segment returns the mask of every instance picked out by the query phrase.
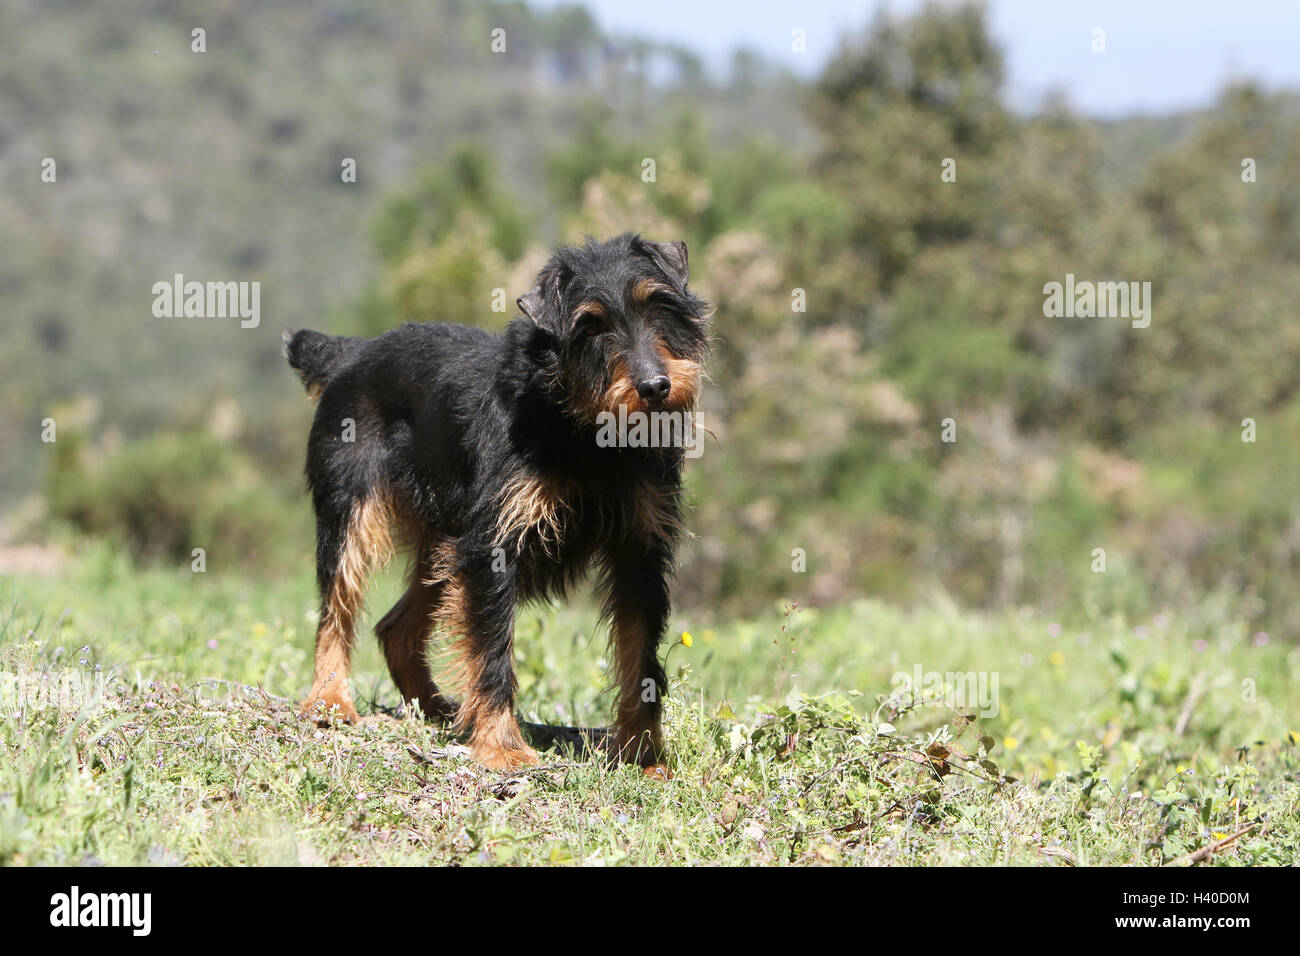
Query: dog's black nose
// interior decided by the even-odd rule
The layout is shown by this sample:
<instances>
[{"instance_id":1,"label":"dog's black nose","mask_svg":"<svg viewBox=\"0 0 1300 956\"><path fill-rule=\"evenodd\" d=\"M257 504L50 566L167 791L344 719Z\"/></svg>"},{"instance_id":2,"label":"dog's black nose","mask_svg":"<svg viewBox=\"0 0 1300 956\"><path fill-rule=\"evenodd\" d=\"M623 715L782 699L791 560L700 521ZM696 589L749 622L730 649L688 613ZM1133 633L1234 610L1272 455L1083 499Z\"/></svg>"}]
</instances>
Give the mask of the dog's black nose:
<instances>
[{"instance_id":1,"label":"dog's black nose","mask_svg":"<svg viewBox=\"0 0 1300 956\"><path fill-rule=\"evenodd\" d=\"M663 401L667 396L671 387L670 379L665 375L659 375L641 382L637 386L638 395L644 400L651 401Z\"/></svg>"}]
</instances>

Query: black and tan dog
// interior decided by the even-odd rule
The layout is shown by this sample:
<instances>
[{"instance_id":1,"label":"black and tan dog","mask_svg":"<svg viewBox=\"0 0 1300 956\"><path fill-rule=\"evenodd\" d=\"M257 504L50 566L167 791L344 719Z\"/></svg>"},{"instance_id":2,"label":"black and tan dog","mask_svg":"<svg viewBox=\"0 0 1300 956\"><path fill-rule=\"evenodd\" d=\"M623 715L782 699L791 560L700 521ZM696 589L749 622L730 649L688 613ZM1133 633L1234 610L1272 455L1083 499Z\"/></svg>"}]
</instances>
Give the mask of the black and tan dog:
<instances>
[{"instance_id":1,"label":"black and tan dog","mask_svg":"<svg viewBox=\"0 0 1300 956\"><path fill-rule=\"evenodd\" d=\"M306 470L317 521L317 571L322 605L316 641L314 683L303 710L322 719L358 719L347 681L350 652L368 574L398 546L411 548L409 588L376 628L401 698L469 733L473 754L490 768L508 768L537 762L516 724L513 626L518 602L562 596L589 566L598 572L618 700L610 747L615 757L650 767L663 759L660 713L666 678L656 650L670 618L669 583L680 526L682 447L621 447L596 440L602 412L689 412L697 400L708 343L703 301L689 291L686 246L626 236L559 250L542 269L536 287L516 301L522 313L500 335L456 325L408 324L371 339L332 337L306 330L286 337L286 356L319 403L309 438ZM451 637L464 698L458 707L432 681L424 649L439 628Z\"/></svg>"}]
</instances>

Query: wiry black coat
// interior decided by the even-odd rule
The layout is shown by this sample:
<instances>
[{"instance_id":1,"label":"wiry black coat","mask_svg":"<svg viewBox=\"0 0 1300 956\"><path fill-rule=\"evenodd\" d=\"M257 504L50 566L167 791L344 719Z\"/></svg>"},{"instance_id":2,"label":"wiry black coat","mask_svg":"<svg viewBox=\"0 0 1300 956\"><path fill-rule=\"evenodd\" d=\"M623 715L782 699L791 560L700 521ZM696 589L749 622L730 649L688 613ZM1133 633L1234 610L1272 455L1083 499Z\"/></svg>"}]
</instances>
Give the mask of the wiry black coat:
<instances>
[{"instance_id":1,"label":"wiry black coat","mask_svg":"<svg viewBox=\"0 0 1300 956\"><path fill-rule=\"evenodd\" d=\"M537 287L518 300L527 318L515 319L500 335L458 325L408 324L370 340L300 332L286 340L286 357L320 399L309 440L306 470L318 522L317 565L325 618L349 544L358 503L380 496L414 528L417 541L441 543L450 565L440 571L461 583L465 596L464 642L471 658L470 723L513 706L515 686L511 648L514 610L520 600L561 597L588 567L599 567L606 615L622 631L637 630L642 648L616 648L616 656L639 675L620 673L619 719L637 729L654 725L654 753L664 676L655 651L670 613L668 586L680 516L682 448L599 447L595 415L615 395L627 395L644 410L689 408L707 347L703 302L688 291L685 247L625 237L559 251L541 272ZM664 401L641 402L635 391L654 379L671 381ZM634 716L629 687L653 682L642 713ZM503 509L526 519L503 528ZM490 763L493 742L481 746Z\"/></svg>"}]
</instances>

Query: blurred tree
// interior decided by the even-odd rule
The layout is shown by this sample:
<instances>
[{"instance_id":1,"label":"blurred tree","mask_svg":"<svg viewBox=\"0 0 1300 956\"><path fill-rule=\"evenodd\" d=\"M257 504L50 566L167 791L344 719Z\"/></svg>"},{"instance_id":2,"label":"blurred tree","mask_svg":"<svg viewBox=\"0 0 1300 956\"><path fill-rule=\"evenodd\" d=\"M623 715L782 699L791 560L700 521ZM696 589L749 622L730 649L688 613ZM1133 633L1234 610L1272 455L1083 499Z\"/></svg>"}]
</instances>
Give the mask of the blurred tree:
<instances>
[{"instance_id":1,"label":"blurred tree","mask_svg":"<svg viewBox=\"0 0 1300 956\"><path fill-rule=\"evenodd\" d=\"M416 245L438 243L450 233L462 210L469 210L487 222L491 244L506 258L515 258L522 253L529 234L528 219L517 200L498 186L490 155L478 145L462 144L454 148L445 164L424 169L414 188L389 197L375 222L372 233L376 248L390 265L405 255Z\"/></svg>"}]
</instances>

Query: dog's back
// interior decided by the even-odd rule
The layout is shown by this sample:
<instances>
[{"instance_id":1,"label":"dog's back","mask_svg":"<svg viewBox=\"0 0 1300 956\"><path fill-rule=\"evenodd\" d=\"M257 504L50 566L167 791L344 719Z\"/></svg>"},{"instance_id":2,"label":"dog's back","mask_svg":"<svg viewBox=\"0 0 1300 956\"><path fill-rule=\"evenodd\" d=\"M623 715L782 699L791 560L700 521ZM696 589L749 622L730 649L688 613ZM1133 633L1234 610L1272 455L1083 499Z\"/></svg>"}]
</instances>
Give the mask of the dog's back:
<instances>
[{"instance_id":1,"label":"dog's back","mask_svg":"<svg viewBox=\"0 0 1300 956\"><path fill-rule=\"evenodd\" d=\"M433 375L462 372L469 381L493 373L502 336L473 327L436 323L408 323L371 338L329 335L311 330L283 333L284 353L290 366L295 369L311 397L319 398L327 385L346 369L354 368L368 380L367 384L386 392L414 390L418 393L430 388Z\"/></svg>"}]
</instances>

